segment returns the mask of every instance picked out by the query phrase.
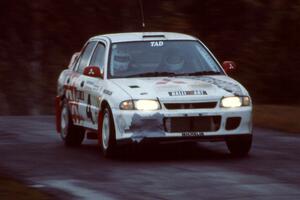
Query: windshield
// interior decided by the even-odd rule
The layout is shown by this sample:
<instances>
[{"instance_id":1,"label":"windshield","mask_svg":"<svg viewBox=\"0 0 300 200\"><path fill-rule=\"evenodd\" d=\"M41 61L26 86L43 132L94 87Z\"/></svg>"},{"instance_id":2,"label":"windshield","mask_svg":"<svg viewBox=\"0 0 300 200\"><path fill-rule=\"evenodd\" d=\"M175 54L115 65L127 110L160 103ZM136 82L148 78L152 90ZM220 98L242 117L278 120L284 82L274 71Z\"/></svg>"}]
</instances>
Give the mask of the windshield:
<instances>
[{"instance_id":1,"label":"windshield","mask_svg":"<svg viewBox=\"0 0 300 200\"><path fill-rule=\"evenodd\" d=\"M111 78L144 77L167 76L185 76L206 75L223 74L218 65L205 48L198 41L143 41L141 42L136 42L116 43L112 44L110 55L110 63L108 71L108 77Z\"/></svg>"}]
</instances>

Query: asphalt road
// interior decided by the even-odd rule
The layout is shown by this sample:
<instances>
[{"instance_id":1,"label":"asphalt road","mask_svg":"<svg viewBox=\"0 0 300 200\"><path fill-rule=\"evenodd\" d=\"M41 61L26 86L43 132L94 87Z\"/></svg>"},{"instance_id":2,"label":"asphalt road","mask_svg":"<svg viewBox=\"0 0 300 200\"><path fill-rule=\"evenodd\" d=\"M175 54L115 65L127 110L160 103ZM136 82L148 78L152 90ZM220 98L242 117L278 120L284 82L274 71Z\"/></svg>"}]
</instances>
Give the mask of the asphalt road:
<instances>
[{"instance_id":1,"label":"asphalt road","mask_svg":"<svg viewBox=\"0 0 300 200\"><path fill-rule=\"evenodd\" d=\"M62 199L128 199L132 200L139 199L168 199L172 200L193 199L232 199L245 200L256 199L271 200L300 199L300 135L290 134L257 128L254 129L254 143L250 156L240 159L231 157L224 143L199 143L195 145L187 145L141 146L130 150L125 149L120 156L113 160L108 160L103 157L97 146L97 142L87 140L80 148L66 148L55 131L53 116L38 116L36 117L0 117L0 165L1 171L24 180L33 187L39 187L52 192Z\"/></svg>"}]
</instances>

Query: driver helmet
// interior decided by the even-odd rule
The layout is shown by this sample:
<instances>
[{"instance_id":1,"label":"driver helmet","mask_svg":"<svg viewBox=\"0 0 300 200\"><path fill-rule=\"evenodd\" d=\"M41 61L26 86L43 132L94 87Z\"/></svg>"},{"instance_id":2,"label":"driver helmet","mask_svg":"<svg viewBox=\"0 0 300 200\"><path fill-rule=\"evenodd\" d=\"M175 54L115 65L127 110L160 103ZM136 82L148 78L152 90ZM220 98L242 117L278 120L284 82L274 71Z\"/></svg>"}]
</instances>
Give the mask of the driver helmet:
<instances>
[{"instance_id":1,"label":"driver helmet","mask_svg":"<svg viewBox=\"0 0 300 200\"><path fill-rule=\"evenodd\" d=\"M128 69L131 58L129 54L125 52L123 52L118 50L113 56L114 69L117 71L126 71Z\"/></svg>"},{"instance_id":2,"label":"driver helmet","mask_svg":"<svg viewBox=\"0 0 300 200\"><path fill-rule=\"evenodd\" d=\"M178 71L182 69L184 65L185 61L183 55L180 51L181 50L176 49L172 49L167 52L165 57L164 58L164 63L169 70L174 71Z\"/></svg>"}]
</instances>

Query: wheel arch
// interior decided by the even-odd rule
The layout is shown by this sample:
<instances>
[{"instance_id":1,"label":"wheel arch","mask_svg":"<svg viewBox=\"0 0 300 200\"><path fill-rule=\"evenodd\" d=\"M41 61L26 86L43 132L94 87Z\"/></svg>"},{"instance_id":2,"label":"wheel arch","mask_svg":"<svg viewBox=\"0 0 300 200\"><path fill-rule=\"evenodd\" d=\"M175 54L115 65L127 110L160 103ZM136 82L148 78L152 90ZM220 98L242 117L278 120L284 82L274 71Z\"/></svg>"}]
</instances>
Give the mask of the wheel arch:
<instances>
[{"instance_id":1,"label":"wheel arch","mask_svg":"<svg viewBox=\"0 0 300 200\"><path fill-rule=\"evenodd\" d=\"M102 128L103 112L106 107L107 108L109 109L111 113L112 113L111 106L107 100L105 99L103 99L100 104L99 108L98 119L98 131L97 129L98 137L98 143L101 144L102 140ZM113 120L113 124L114 123L114 119ZM112 114L112 119L113 117L114 118L113 116Z\"/></svg>"},{"instance_id":2,"label":"wheel arch","mask_svg":"<svg viewBox=\"0 0 300 200\"><path fill-rule=\"evenodd\" d=\"M104 99L101 103L100 106L98 120L98 143L102 149L103 153L105 157L111 157L115 154L116 136L115 127L114 116L112 112L112 108L108 101ZM103 145L103 140L102 125L104 117L105 116L104 113L108 113L109 115L109 134L108 145L106 149Z\"/></svg>"},{"instance_id":3,"label":"wheel arch","mask_svg":"<svg viewBox=\"0 0 300 200\"><path fill-rule=\"evenodd\" d=\"M103 100L102 100L99 107L98 122L98 131L100 127L99 127L102 122L103 116L103 111L106 107L111 110L111 106L110 105L106 99L105 99Z\"/></svg>"}]
</instances>

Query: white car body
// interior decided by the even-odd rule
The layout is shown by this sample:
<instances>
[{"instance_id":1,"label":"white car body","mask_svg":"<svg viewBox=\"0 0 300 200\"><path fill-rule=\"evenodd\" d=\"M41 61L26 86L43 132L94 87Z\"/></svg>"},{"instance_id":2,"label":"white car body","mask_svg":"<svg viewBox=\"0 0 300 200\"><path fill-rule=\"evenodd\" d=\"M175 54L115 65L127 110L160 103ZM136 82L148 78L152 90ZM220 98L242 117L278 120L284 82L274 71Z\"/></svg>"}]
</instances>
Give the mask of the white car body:
<instances>
[{"instance_id":1,"label":"white car body","mask_svg":"<svg viewBox=\"0 0 300 200\"><path fill-rule=\"evenodd\" d=\"M86 129L96 131L102 126L99 123L99 115L104 104L109 106L111 110L115 127L115 138L117 142L126 141L135 141L139 142L145 139L160 139L164 140L169 139L181 141L190 140L199 140L207 138L209 140L239 135L252 134L252 102L247 106L243 106L235 108L225 108L220 105L222 97L237 96L245 96L249 97L247 90L239 83L226 75L221 66L209 50L198 39L188 35L176 33L126 33L102 35L90 38L88 42L101 42L105 47L102 70L103 78L97 78L84 75L78 71L76 61L72 61L70 68L64 70L60 75L58 81L58 87L57 102L59 106L63 98L67 99L72 118L73 123ZM206 49L222 71L223 75L214 75L163 77L108 78L108 72L110 52L112 44L122 42L149 41L168 41L170 40L198 41ZM120 103L127 100L134 100L137 99L151 99L158 100L162 109L149 111L139 110L124 110L120 109ZM202 117L199 122L206 117L206 122L214 123L201 130L201 125L198 131L192 130L186 125L182 124L181 127L176 127L171 131L170 124L173 117L181 117L173 121L177 123L187 117ZM233 128L227 129L227 119L231 117L240 118L240 123ZM178 104L172 109L165 107L169 104ZM57 117L60 118L60 111L58 106ZM58 132L60 130L59 118L58 120ZM88 63L92 60L90 55L89 59ZM200 106L196 109L193 105Z\"/></svg>"}]
</instances>

